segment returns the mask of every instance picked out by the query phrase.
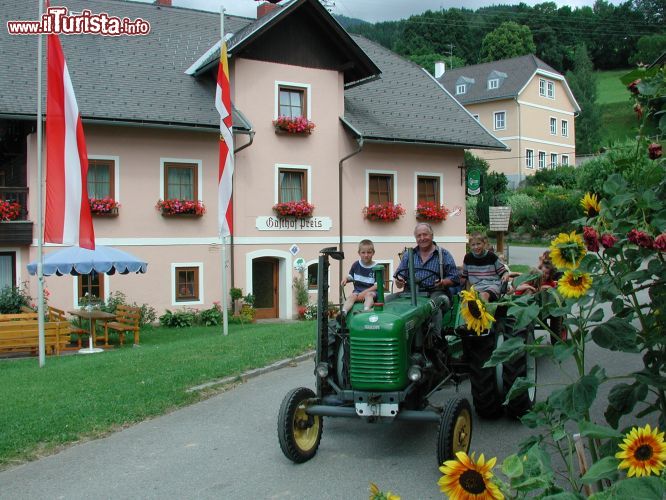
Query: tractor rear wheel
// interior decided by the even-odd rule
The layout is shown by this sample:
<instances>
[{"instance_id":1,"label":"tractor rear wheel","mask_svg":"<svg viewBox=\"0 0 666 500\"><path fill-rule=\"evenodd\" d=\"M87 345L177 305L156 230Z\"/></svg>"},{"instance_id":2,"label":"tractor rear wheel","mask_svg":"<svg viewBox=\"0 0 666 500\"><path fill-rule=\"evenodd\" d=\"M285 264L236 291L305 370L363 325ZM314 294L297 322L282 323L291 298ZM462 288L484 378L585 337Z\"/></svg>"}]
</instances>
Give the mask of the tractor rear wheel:
<instances>
[{"instance_id":1,"label":"tractor rear wheel","mask_svg":"<svg viewBox=\"0 0 666 500\"><path fill-rule=\"evenodd\" d=\"M292 390L285 395L280 408L278 418L278 435L280 446L285 456L296 463L304 463L315 455L320 443L323 427L323 420L321 416L308 415L306 411L308 400L316 398L312 389L301 387Z\"/></svg>"},{"instance_id":2,"label":"tractor rear wheel","mask_svg":"<svg viewBox=\"0 0 666 500\"><path fill-rule=\"evenodd\" d=\"M522 377L526 378L530 382L536 384L537 380L537 368L535 358L524 350L518 357L503 364L503 374L504 390L506 394L510 390L517 378ZM528 390L513 398L507 404L507 411L509 415L515 418L520 418L532 408L535 402L536 396L536 387L530 387ZM532 324L527 327L512 335L521 337L526 345L534 345L534 328Z\"/></svg>"},{"instance_id":3,"label":"tractor rear wheel","mask_svg":"<svg viewBox=\"0 0 666 500\"><path fill-rule=\"evenodd\" d=\"M441 466L443 462L455 459L455 454L460 451L468 453L470 445L472 430L472 425L471 408L469 403L466 398L454 397L448 401L443 411L440 419L437 442L437 454L438 466Z\"/></svg>"},{"instance_id":4,"label":"tractor rear wheel","mask_svg":"<svg viewBox=\"0 0 666 500\"><path fill-rule=\"evenodd\" d=\"M494 349L503 343L503 335L491 331L489 335L480 337L470 336L463 338L464 353L468 360L469 364L471 390L474 407L476 412L480 417L492 419L501 417L503 413L504 386L502 373L503 369L502 364L489 368L482 367L490 358Z\"/></svg>"}]
</instances>

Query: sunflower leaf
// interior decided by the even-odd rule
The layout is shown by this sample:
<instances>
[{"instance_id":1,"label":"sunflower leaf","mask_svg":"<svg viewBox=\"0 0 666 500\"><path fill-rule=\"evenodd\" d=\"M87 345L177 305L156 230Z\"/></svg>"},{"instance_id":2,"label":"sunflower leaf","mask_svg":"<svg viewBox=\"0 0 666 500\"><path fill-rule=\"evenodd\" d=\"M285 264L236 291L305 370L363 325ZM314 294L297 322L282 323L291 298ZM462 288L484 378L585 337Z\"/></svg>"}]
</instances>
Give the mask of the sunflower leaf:
<instances>
[{"instance_id":1,"label":"sunflower leaf","mask_svg":"<svg viewBox=\"0 0 666 500\"><path fill-rule=\"evenodd\" d=\"M592 375L585 375L576 382L552 393L549 397L548 400L554 408L575 419L584 417L586 411L588 411L596 397L599 382L598 378Z\"/></svg>"},{"instance_id":2,"label":"sunflower leaf","mask_svg":"<svg viewBox=\"0 0 666 500\"><path fill-rule=\"evenodd\" d=\"M611 438L620 438L624 435L618 431L608 427L595 424L585 420L579 421L579 427L581 436L586 437L590 437L602 439Z\"/></svg>"},{"instance_id":3,"label":"sunflower leaf","mask_svg":"<svg viewBox=\"0 0 666 500\"><path fill-rule=\"evenodd\" d=\"M630 478L620 481L615 482L610 488L602 492L596 493L589 497L592 500L623 500L629 498L633 500L651 500L659 498L663 498L664 487L661 480L657 477L651 476L650 477Z\"/></svg>"},{"instance_id":4,"label":"sunflower leaf","mask_svg":"<svg viewBox=\"0 0 666 500\"><path fill-rule=\"evenodd\" d=\"M514 398L525 392L532 387L536 387L535 383L528 380L524 377L518 377L514 382L507 394L505 401L507 403Z\"/></svg>"},{"instance_id":5,"label":"sunflower leaf","mask_svg":"<svg viewBox=\"0 0 666 500\"><path fill-rule=\"evenodd\" d=\"M514 306L510 307L507 314L516 318L516 324L513 326L516 331L524 328L532 322L539 314L540 309L538 305L533 303L525 307L520 307Z\"/></svg>"},{"instance_id":6,"label":"sunflower leaf","mask_svg":"<svg viewBox=\"0 0 666 500\"><path fill-rule=\"evenodd\" d=\"M561 492L554 494L541 497L544 500L576 500L585 499L585 497L579 494L572 492Z\"/></svg>"},{"instance_id":7,"label":"sunflower leaf","mask_svg":"<svg viewBox=\"0 0 666 500\"><path fill-rule=\"evenodd\" d=\"M524 350L525 345L523 339L519 337L515 337L505 341L497 348L493 352L489 360L482 366L485 368L493 367L500 363L508 361L520 355Z\"/></svg>"},{"instance_id":8,"label":"sunflower leaf","mask_svg":"<svg viewBox=\"0 0 666 500\"><path fill-rule=\"evenodd\" d=\"M581 481L584 483L592 483L602 479L614 479L617 475L618 459L608 456L610 457L605 457L594 463L582 478Z\"/></svg>"},{"instance_id":9,"label":"sunflower leaf","mask_svg":"<svg viewBox=\"0 0 666 500\"><path fill-rule=\"evenodd\" d=\"M572 343L564 343L558 342L553 348L554 357L557 362L562 362L571 357L574 353L576 349L575 345Z\"/></svg>"},{"instance_id":10,"label":"sunflower leaf","mask_svg":"<svg viewBox=\"0 0 666 500\"><path fill-rule=\"evenodd\" d=\"M642 401L647 397L648 389L647 385L637 382L631 385L624 383L620 383L614 386L609 393L608 400L609 404L604 414L608 423L615 428L618 426L619 418L623 415L629 414L631 412L638 401Z\"/></svg>"},{"instance_id":11,"label":"sunflower leaf","mask_svg":"<svg viewBox=\"0 0 666 500\"><path fill-rule=\"evenodd\" d=\"M523 474L524 470L523 466L523 462L521 458L514 454L506 458L503 462L501 467L502 471L507 477L511 479L519 477Z\"/></svg>"},{"instance_id":12,"label":"sunflower leaf","mask_svg":"<svg viewBox=\"0 0 666 500\"><path fill-rule=\"evenodd\" d=\"M614 317L604 323L597 325L592 331L592 338L596 344L603 348L615 351L630 352L639 352L637 345L637 337L636 330L630 322L624 318Z\"/></svg>"}]
</instances>

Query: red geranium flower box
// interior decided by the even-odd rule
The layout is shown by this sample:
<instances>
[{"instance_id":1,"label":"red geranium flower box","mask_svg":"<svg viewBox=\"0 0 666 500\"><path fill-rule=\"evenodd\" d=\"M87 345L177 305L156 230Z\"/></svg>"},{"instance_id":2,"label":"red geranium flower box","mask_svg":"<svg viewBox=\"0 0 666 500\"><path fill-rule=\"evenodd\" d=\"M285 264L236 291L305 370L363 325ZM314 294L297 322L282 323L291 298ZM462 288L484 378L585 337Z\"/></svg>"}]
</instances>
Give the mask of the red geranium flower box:
<instances>
[{"instance_id":1,"label":"red geranium flower box","mask_svg":"<svg viewBox=\"0 0 666 500\"><path fill-rule=\"evenodd\" d=\"M202 216L206 211L204 204L198 200L173 199L163 200L159 199L155 207L155 208L161 212L163 216L193 215L198 216Z\"/></svg>"},{"instance_id":2,"label":"red geranium flower box","mask_svg":"<svg viewBox=\"0 0 666 500\"><path fill-rule=\"evenodd\" d=\"M425 220L439 222L447 219L448 213L444 205L440 205L434 202L422 202L417 205L416 210L416 215L417 219L421 220Z\"/></svg>"},{"instance_id":3,"label":"red geranium flower box","mask_svg":"<svg viewBox=\"0 0 666 500\"><path fill-rule=\"evenodd\" d=\"M296 117L280 116L272 122L277 132L285 132L291 134L309 135L315 127L315 123L304 117Z\"/></svg>"},{"instance_id":4,"label":"red geranium flower box","mask_svg":"<svg viewBox=\"0 0 666 500\"><path fill-rule=\"evenodd\" d=\"M118 207L120 207L119 203L113 199L109 197L101 198L96 198L92 197L94 198L89 198L90 209L92 214L101 215L118 215Z\"/></svg>"},{"instance_id":5,"label":"red geranium flower box","mask_svg":"<svg viewBox=\"0 0 666 500\"><path fill-rule=\"evenodd\" d=\"M304 218L311 217L315 207L304 199L299 201L294 201L277 203L272 207L274 212L281 217L286 217L290 216Z\"/></svg>"},{"instance_id":6,"label":"red geranium flower box","mask_svg":"<svg viewBox=\"0 0 666 500\"><path fill-rule=\"evenodd\" d=\"M372 204L364 208L363 211L364 217L369 220L373 221L392 222L398 219L405 214L405 208L401 206L403 205L386 202L387 203L376 204Z\"/></svg>"},{"instance_id":7,"label":"red geranium flower box","mask_svg":"<svg viewBox=\"0 0 666 500\"><path fill-rule=\"evenodd\" d=\"M0 200L0 221L10 221L18 219L20 215L21 209L21 205L17 202L9 200Z\"/></svg>"}]
</instances>

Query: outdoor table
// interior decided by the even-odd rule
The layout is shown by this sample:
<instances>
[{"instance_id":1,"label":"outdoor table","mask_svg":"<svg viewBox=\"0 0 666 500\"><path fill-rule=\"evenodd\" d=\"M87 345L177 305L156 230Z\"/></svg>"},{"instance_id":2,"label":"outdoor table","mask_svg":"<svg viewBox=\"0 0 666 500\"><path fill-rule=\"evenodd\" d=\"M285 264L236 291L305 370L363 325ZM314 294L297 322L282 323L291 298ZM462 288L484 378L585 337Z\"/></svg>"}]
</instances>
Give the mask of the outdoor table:
<instances>
[{"instance_id":1,"label":"outdoor table","mask_svg":"<svg viewBox=\"0 0 666 500\"><path fill-rule=\"evenodd\" d=\"M94 348L94 340L96 333L95 325L97 320L101 320L105 322L116 318L115 314L109 313L96 309L88 310L83 308L68 311L71 315L76 316L89 321L90 327L89 347L80 349L78 353L86 354L102 352L105 350L103 348ZM107 337L105 337L104 348L109 346Z\"/></svg>"}]
</instances>

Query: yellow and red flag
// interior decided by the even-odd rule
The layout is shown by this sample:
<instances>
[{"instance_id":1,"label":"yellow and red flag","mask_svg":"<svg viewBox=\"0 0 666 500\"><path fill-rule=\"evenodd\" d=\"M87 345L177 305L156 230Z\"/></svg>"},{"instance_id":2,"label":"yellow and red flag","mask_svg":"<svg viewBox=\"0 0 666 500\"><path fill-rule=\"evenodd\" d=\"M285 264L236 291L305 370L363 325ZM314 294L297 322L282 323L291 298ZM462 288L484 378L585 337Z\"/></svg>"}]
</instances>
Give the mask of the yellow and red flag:
<instances>
[{"instance_id":1,"label":"yellow and red flag","mask_svg":"<svg viewBox=\"0 0 666 500\"><path fill-rule=\"evenodd\" d=\"M230 92L230 85L226 43L223 37L221 42L220 57L218 72L215 104L220 116L219 164L218 183L218 211L220 237L228 236L233 234L232 199L232 181L234 169L233 137L232 128L232 114Z\"/></svg>"}]
</instances>

